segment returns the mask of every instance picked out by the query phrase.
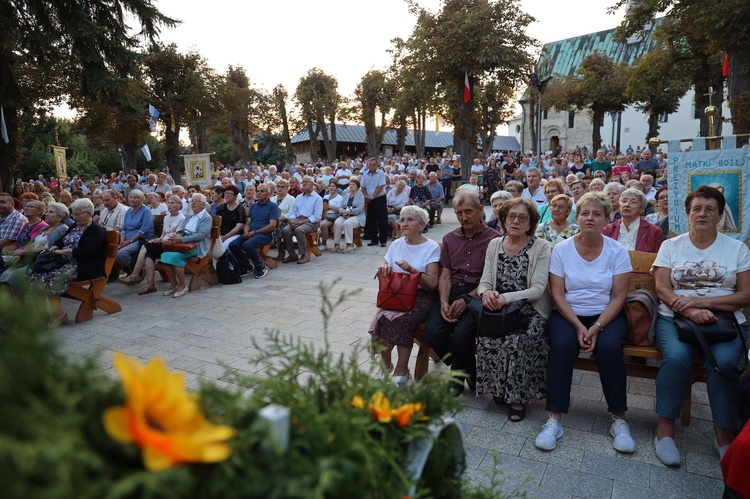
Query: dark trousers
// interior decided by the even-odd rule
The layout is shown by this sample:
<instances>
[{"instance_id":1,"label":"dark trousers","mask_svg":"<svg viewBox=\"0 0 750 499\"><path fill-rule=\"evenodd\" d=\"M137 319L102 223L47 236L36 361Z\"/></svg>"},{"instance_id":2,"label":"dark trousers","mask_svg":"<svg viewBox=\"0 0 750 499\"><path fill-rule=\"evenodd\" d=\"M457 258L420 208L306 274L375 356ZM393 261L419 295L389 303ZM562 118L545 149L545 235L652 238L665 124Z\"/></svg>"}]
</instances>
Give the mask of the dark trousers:
<instances>
[{"instance_id":1,"label":"dark trousers","mask_svg":"<svg viewBox=\"0 0 750 499\"><path fill-rule=\"evenodd\" d=\"M389 228L387 210L387 201L386 196L379 196L379 197L371 199L368 205L366 217L366 223L365 230L372 242L378 242L378 232L380 244L386 244L389 232Z\"/></svg>"},{"instance_id":2,"label":"dark trousers","mask_svg":"<svg viewBox=\"0 0 750 499\"><path fill-rule=\"evenodd\" d=\"M441 182L442 185L444 190L444 198L447 203L451 198L452 200L451 192L452 194L452 186L453 182L451 177L446 179L442 179Z\"/></svg>"},{"instance_id":3,"label":"dark trousers","mask_svg":"<svg viewBox=\"0 0 750 499\"><path fill-rule=\"evenodd\" d=\"M242 237L237 238L231 242L228 249L235 257L240 267L245 270L249 269L251 260L256 272L264 268L264 264L258 253L258 249L268 244L272 241L272 237L270 233L259 233L250 238L246 239Z\"/></svg>"},{"instance_id":4,"label":"dark trousers","mask_svg":"<svg viewBox=\"0 0 750 499\"><path fill-rule=\"evenodd\" d=\"M442 358L449 354L451 355L444 360L446 364L451 366L451 370L464 370L474 381L476 374L476 361L474 353L476 330L475 322L472 315L467 309L456 323L449 323L443 320L440 310L440 300L434 302L428 313L423 334L425 341L434 349L438 356ZM476 285L453 285L450 292L449 302L452 303L460 296L470 292L475 289Z\"/></svg>"},{"instance_id":5,"label":"dark trousers","mask_svg":"<svg viewBox=\"0 0 750 499\"><path fill-rule=\"evenodd\" d=\"M550 347L549 358L547 366L547 387L546 410L567 413L570 403L570 395L574 365L580 351L577 335L572 325L555 310L551 314L547 322ZM610 412L622 412L627 411L626 371L623 356L623 349L627 335L627 320L621 312L598 336L594 350L596 362L602 387ZM578 316L579 320L589 329L597 319L597 315L588 317Z\"/></svg>"}]
</instances>

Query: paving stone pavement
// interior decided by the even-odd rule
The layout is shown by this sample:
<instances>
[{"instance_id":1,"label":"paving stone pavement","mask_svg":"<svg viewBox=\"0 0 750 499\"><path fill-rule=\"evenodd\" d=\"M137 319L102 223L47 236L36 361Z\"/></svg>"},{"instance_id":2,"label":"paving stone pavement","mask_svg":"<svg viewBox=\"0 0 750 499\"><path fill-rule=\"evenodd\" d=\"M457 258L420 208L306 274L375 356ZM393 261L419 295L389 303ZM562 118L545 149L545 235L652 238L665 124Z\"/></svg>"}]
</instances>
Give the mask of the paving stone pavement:
<instances>
[{"instance_id":1,"label":"paving stone pavement","mask_svg":"<svg viewBox=\"0 0 750 499\"><path fill-rule=\"evenodd\" d=\"M331 322L328 337L334 352L352 352L353 346L368 340L366 331L375 312L376 283L373 277L388 248L364 246L351 254L333 254L326 252L304 265L281 264L264 279L245 278L240 285L204 287L177 300L157 293L137 297L137 286L130 287L117 283L109 284L104 294L122 304L123 312L111 316L97 311L93 320L82 324L68 324L59 329L63 351L72 356L99 355L102 370L115 375L110 363L115 350L146 360L157 355L165 359L170 368L184 371L190 387L195 389L202 378L227 387L227 369L241 373L262 373L264 366L251 364L248 359L256 353L250 338L261 338L269 327L322 346L323 338L318 283L342 278L334 290L347 290L348 298ZM721 497L723 490L719 461L712 448L713 431L705 384L694 384L691 426L678 426L677 443L683 454L683 465L675 470L664 466L655 457L653 443L656 422L654 381L632 378L628 380L629 406L628 419L637 447L635 454L625 455L615 452L609 432L610 422L597 374L575 371L571 411L563 420L565 434L554 451L543 452L536 449L533 441L547 417L543 401L529 406L526 419L519 423L507 422L508 406L496 406L489 397L477 398L469 391L460 396L465 408L455 415L464 432L469 477L485 484L498 463L504 479L502 491L523 490L531 497L544 498L703 498ZM458 225L451 209L444 210L443 221L426 235L437 241ZM67 312L73 318L77 304L64 300ZM371 362L364 354L360 362L367 368ZM158 283L161 292L167 284Z\"/></svg>"}]
</instances>

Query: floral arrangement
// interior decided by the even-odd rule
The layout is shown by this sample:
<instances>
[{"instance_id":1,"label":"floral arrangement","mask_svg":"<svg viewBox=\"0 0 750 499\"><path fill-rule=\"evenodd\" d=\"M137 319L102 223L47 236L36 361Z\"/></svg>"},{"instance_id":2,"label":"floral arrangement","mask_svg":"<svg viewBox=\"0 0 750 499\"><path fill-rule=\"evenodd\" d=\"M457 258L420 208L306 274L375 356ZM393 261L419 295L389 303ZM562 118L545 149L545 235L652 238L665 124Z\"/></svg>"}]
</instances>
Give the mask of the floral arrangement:
<instances>
[{"instance_id":1,"label":"floral arrangement","mask_svg":"<svg viewBox=\"0 0 750 499\"><path fill-rule=\"evenodd\" d=\"M221 388L207 382L195 393L187 392L183 374L170 370L160 358L143 362L119 353L113 357L120 381L102 373L95 359L75 360L58 352L55 331L48 331L44 314L28 314L27 310L40 308L39 298L31 295L21 304L0 292L0 444L0 484L4 497L124 498L135 497L309 498L498 497L498 492L468 483L462 476L464 454L434 438L434 428L461 407L448 390L449 376L428 376L412 387L401 388L378 381L360 367L358 352L343 356L272 332L257 349L265 353L252 361L272 364L264 378L234 375L232 388ZM286 449L281 447L268 422L258 415L270 403L287 407L291 416ZM428 440L433 446L420 477L409 474L410 449ZM324 324L344 297L333 302L329 300L330 287L321 286Z\"/></svg>"}]
</instances>

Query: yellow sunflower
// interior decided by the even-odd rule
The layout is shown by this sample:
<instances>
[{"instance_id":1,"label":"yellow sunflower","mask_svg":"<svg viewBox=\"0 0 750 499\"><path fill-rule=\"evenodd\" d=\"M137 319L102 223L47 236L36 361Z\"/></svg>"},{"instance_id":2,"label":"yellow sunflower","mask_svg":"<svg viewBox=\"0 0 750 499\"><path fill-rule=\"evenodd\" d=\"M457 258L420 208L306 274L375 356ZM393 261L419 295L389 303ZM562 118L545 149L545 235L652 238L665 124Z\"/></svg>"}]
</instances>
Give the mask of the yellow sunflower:
<instances>
[{"instance_id":1,"label":"yellow sunflower","mask_svg":"<svg viewBox=\"0 0 750 499\"><path fill-rule=\"evenodd\" d=\"M211 424L203 415L198 406L196 397L186 391L184 376L181 372L169 372L163 360L158 358L152 359L144 366L136 359L117 352L114 356L114 365L120 374L127 398L126 405L107 409L103 416L103 424L108 434L114 439L124 443L133 443L142 449L145 467L152 471L163 470L184 462L218 462L227 459L232 451L225 441L235 436L235 430L228 426Z\"/></svg>"}]
</instances>

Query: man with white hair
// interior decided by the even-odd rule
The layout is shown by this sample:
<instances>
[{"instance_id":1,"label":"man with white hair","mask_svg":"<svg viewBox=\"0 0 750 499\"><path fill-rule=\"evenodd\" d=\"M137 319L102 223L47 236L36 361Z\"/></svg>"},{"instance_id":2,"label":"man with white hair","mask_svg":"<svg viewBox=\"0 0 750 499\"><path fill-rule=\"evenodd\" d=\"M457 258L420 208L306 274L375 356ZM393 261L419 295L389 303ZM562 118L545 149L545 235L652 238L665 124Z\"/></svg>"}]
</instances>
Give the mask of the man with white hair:
<instances>
[{"instance_id":1,"label":"man with white hair","mask_svg":"<svg viewBox=\"0 0 750 499\"><path fill-rule=\"evenodd\" d=\"M278 175L277 174L277 170L276 166L273 165L268 168L268 174L265 178L264 181L265 183L272 182L276 183L282 178Z\"/></svg>"},{"instance_id":2,"label":"man with white hair","mask_svg":"<svg viewBox=\"0 0 750 499\"><path fill-rule=\"evenodd\" d=\"M532 200L538 207L548 202L541 186L541 177L542 179L541 171L535 167L529 167L526 171L527 188L525 188L520 197Z\"/></svg>"},{"instance_id":3,"label":"man with white hair","mask_svg":"<svg viewBox=\"0 0 750 499\"><path fill-rule=\"evenodd\" d=\"M296 197L294 207L291 212L289 222L281 231L284 245L289 256L283 259L282 263L296 262L301 265L310 261L307 253L306 234L310 232L317 232L323 212L323 200L314 190L314 183L312 177L304 176L302 183L302 194ZM297 240L299 256L295 253L294 248L293 235Z\"/></svg>"}]
</instances>

